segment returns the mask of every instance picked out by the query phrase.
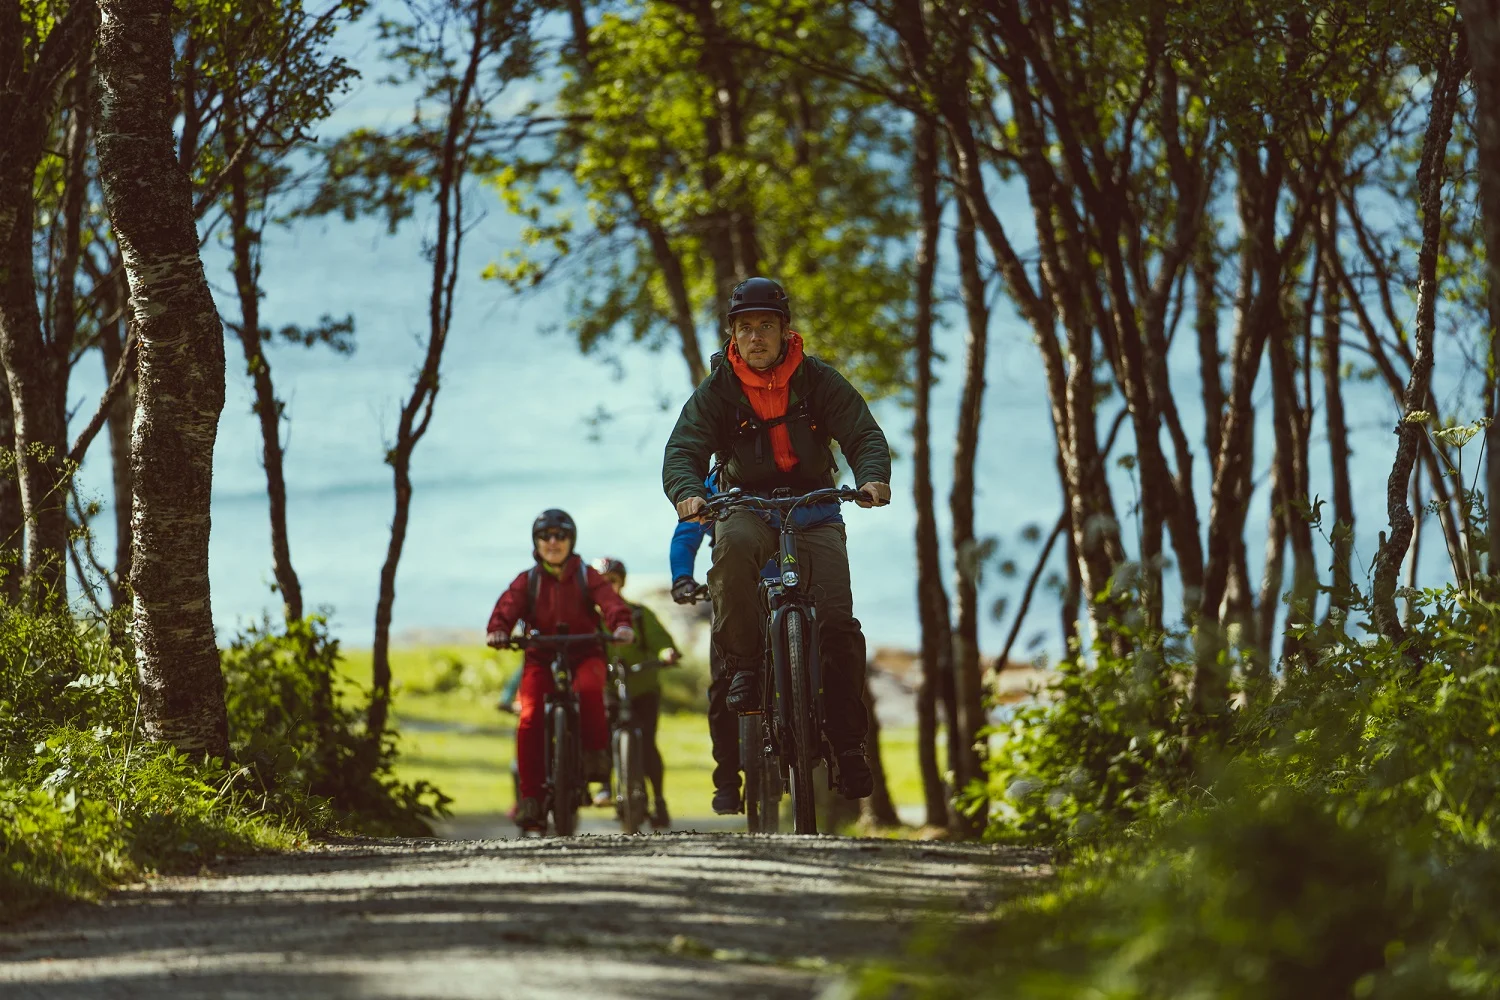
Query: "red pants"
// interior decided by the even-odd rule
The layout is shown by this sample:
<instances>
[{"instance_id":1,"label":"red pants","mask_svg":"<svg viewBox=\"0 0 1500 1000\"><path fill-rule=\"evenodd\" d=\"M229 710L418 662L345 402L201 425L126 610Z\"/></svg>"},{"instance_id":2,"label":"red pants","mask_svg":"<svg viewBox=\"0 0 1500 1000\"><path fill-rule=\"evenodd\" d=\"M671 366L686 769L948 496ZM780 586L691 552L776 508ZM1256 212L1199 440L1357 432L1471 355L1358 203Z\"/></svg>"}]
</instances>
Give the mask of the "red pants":
<instances>
[{"instance_id":1,"label":"red pants","mask_svg":"<svg viewBox=\"0 0 1500 1000\"><path fill-rule=\"evenodd\" d=\"M519 691L520 709L517 731L517 756L521 797L541 800L544 792L545 764L546 718L544 714L544 697L555 689L549 665L528 660L525 664ZM606 749L608 745L608 728L603 697L607 668L604 658L596 654L578 662L573 672L573 688L578 698L583 746L586 751Z\"/></svg>"}]
</instances>

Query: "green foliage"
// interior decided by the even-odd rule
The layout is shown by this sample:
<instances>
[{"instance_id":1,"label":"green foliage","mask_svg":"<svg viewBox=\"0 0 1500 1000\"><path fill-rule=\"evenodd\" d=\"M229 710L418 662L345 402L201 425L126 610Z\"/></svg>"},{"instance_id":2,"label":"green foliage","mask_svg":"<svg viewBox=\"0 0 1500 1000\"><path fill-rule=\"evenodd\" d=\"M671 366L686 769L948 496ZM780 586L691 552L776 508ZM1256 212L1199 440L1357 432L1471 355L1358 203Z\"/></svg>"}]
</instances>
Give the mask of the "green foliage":
<instances>
[{"instance_id":1,"label":"green foliage","mask_svg":"<svg viewBox=\"0 0 1500 1000\"><path fill-rule=\"evenodd\" d=\"M364 765L370 749L364 730L363 700L344 696L351 682L338 671L339 643L328 636L326 619L315 614L278 632L267 624L247 630L222 653L233 758L247 768L252 790L261 796L261 807L278 815L291 817L308 830L352 829L370 833L430 835L427 821L442 816L449 799L427 782L400 783L390 773L397 754L397 735L390 731L383 737L373 773Z\"/></svg>"},{"instance_id":2,"label":"green foliage","mask_svg":"<svg viewBox=\"0 0 1500 1000\"><path fill-rule=\"evenodd\" d=\"M1121 659L1103 655L1093 667L1078 659L1062 662L1046 703L1020 706L1010 722L991 731L1000 738L988 761L989 786L997 807L991 831L997 837L1052 843L1065 838L1087 838L1130 822L1147 810L1154 782L1179 779L1184 769L1184 748L1174 706L1180 672L1165 666L1159 654L1150 650Z\"/></svg>"},{"instance_id":3,"label":"green foliage","mask_svg":"<svg viewBox=\"0 0 1500 1000\"><path fill-rule=\"evenodd\" d=\"M905 385L912 289L907 255L914 220L906 178L905 122L883 99L770 52L785 37L826 62L877 73L860 17L849 5L807 0L786 4L715 4L709 14L677 4L647 0L608 9L587 38L587 65L575 58L559 98L560 127L541 157L495 171L490 183L525 224L521 246L490 266L485 274L527 288L569 262L571 328L583 350L596 350L620 336L656 349L678 340L677 315L668 270L679 269L695 328L710 344L721 334L721 289L714 261L714 239L731 241L765 273L786 283L794 301L794 326L808 338L810 351L843 366L864 391L881 395ZM572 187L584 197L586 218L561 201L559 192ZM733 94L715 82L720 59L735 80ZM737 123L725 138L725 101Z\"/></svg>"},{"instance_id":4,"label":"green foliage","mask_svg":"<svg viewBox=\"0 0 1500 1000\"><path fill-rule=\"evenodd\" d=\"M426 834L428 820L443 813L448 799L426 782L402 783L391 776L397 750L394 733L373 749L363 733L362 716L339 699L338 647L320 616L294 623L282 631L251 629L222 653L233 762L190 758L169 747L145 742L138 726L137 695L131 650L110 644L110 629L58 615L37 615L0 603L0 920L59 898L96 896L112 884L150 872L192 869L225 854L288 846L311 833L331 831ZM373 775L358 759L374 752Z\"/></svg>"},{"instance_id":5,"label":"green foliage","mask_svg":"<svg viewBox=\"0 0 1500 1000\"><path fill-rule=\"evenodd\" d=\"M1065 668L1048 706L1029 710L1001 733L990 776L1005 795L990 835L1059 843L1073 859L1055 883L1000 910L1003 927L930 942L913 962L873 971L862 983L864 996L1211 997L1478 997L1500 992L1500 850L1500 770L1493 747L1500 720L1500 605L1453 588L1416 594L1407 638L1399 649L1382 638L1359 643L1329 629L1305 631L1304 665L1236 718L1226 740L1183 737L1188 720L1173 714L1187 667L1169 649L1156 670L1139 656Z\"/></svg>"}]
</instances>

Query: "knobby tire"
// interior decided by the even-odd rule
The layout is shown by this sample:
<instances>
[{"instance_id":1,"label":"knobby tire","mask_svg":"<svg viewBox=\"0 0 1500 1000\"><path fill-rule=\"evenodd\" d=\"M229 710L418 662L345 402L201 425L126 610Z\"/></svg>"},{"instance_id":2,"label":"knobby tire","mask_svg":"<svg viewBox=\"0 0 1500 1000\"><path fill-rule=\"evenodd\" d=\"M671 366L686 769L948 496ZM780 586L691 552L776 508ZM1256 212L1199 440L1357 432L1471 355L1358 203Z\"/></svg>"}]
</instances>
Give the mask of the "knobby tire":
<instances>
[{"instance_id":1,"label":"knobby tire","mask_svg":"<svg viewBox=\"0 0 1500 1000\"><path fill-rule=\"evenodd\" d=\"M631 729L621 729L616 732L616 764L617 804L622 831L628 835L638 834L646 818L646 793L643 756L644 752L640 733Z\"/></svg>"},{"instance_id":2,"label":"knobby tire","mask_svg":"<svg viewBox=\"0 0 1500 1000\"><path fill-rule=\"evenodd\" d=\"M791 608L784 615L784 632L792 708L793 744L789 764L794 833L814 836L817 832L816 810L813 789L813 770L818 729L813 713L811 681L805 655L801 612Z\"/></svg>"},{"instance_id":3,"label":"knobby tire","mask_svg":"<svg viewBox=\"0 0 1500 1000\"><path fill-rule=\"evenodd\" d=\"M558 836L571 836L576 832L579 806L579 756L567 711L560 706L553 712L554 771L552 812L555 831Z\"/></svg>"},{"instance_id":4,"label":"knobby tire","mask_svg":"<svg viewBox=\"0 0 1500 1000\"><path fill-rule=\"evenodd\" d=\"M774 785L769 774L764 749L763 718L759 713L740 716L739 746L741 767L745 775L744 800L747 833L775 833L778 829L779 796L773 794Z\"/></svg>"}]
</instances>

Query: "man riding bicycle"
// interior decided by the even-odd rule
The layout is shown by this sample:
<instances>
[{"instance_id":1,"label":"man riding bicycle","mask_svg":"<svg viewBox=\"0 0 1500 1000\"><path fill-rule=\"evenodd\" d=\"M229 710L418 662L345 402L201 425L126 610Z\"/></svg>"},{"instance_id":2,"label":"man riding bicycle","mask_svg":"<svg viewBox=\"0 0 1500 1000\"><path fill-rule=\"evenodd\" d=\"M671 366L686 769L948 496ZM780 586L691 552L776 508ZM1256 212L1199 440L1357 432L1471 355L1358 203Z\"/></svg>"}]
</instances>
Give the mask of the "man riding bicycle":
<instances>
[{"instance_id":1,"label":"man riding bicycle","mask_svg":"<svg viewBox=\"0 0 1500 1000\"><path fill-rule=\"evenodd\" d=\"M608 581L574 554L577 532L575 521L563 510L548 509L536 518L532 527L535 566L517 576L496 602L487 626L487 644L502 647L518 620L545 634L587 634L599 631L601 613L615 643L635 642L631 610ZM548 664L551 651L534 647L526 652L520 687L520 708L517 729L517 756L521 798L514 818L521 829L534 830L545 826L541 804L545 781L543 707L545 696L555 688ZM602 640L597 647L588 643L573 651L573 690L578 697L586 781L609 781L608 730L603 695L607 671Z\"/></svg>"},{"instance_id":2,"label":"man riding bicycle","mask_svg":"<svg viewBox=\"0 0 1500 1000\"><path fill-rule=\"evenodd\" d=\"M733 291L728 315L730 337L724 354L715 356L711 372L685 404L664 452L663 484L681 519L700 518L705 514L709 465L718 455L720 486L767 496L781 487L798 494L833 486L837 465L829 443L837 441L871 507L889 503L891 462L888 443L862 396L830 365L804 354L801 335L790 329L790 303L785 291L773 280L756 277L740 283ZM844 525L836 502L802 508L795 513L804 577L817 594L825 679L826 734L835 753L838 788L847 799L871 795L874 780L865 754L867 715L863 700L866 643L853 609ZM757 590L762 565L778 550L778 514L736 510L717 525L708 585L713 607L712 642L731 678L726 703L734 712L754 708L758 699L763 640ZM715 771L715 812L735 812L740 808L739 776Z\"/></svg>"}]
</instances>

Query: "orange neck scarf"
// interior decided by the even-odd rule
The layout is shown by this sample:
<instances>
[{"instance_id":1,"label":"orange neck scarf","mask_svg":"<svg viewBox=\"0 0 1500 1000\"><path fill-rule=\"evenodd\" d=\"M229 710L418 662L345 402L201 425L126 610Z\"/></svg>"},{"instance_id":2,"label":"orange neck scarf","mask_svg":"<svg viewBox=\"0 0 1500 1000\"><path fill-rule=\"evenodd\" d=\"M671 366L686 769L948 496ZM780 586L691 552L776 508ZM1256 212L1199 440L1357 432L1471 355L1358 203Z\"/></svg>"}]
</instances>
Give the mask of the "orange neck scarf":
<instances>
[{"instance_id":1,"label":"orange neck scarf","mask_svg":"<svg viewBox=\"0 0 1500 1000\"><path fill-rule=\"evenodd\" d=\"M756 371L741 356L736 344L731 340L727 355L757 418L763 421L785 416L789 405L789 382L804 357L801 334L789 330L786 335L786 348L784 356L778 364L764 371ZM788 427L783 423L771 428L769 432L775 462L779 471L788 472L799 463L792 446Z\"/></svg>"}]
</instances>

